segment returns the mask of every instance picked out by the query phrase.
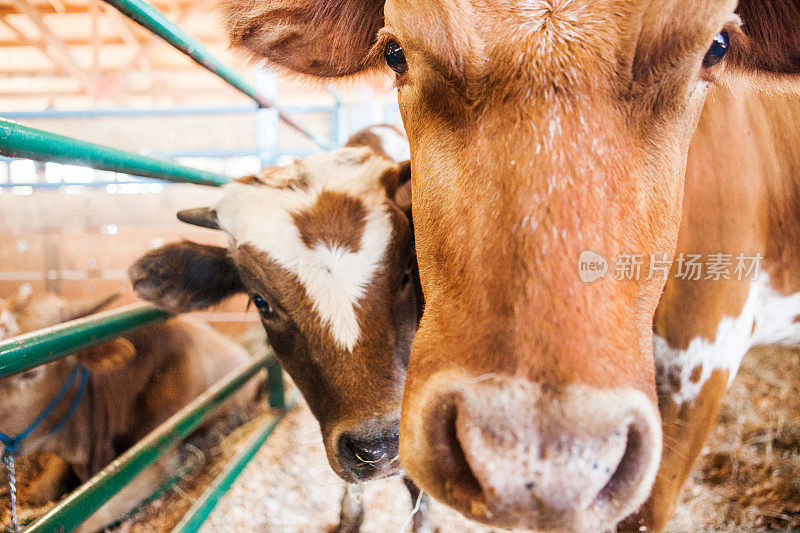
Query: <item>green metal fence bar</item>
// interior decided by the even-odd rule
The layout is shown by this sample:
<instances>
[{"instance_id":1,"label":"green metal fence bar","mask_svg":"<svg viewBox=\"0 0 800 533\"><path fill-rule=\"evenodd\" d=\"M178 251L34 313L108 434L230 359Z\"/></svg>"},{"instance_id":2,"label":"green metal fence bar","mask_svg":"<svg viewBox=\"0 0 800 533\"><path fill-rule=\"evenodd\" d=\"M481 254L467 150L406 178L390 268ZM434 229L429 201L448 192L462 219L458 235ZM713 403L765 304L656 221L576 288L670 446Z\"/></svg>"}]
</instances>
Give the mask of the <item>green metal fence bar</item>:
<instances>
[{"instance_id":1,"label":"green metal fence bar","mask_svg":"<svg viewBox=\"0 0 800 533\"><path fill-rule=\"evenodd\" d=\"M269 419L264 427L248 440L245 446L213 481L194 504L179 523L172 531L172 533L193 533L198 531L221 499L229 490L241 473L274 430L281 417L277 416Z\"/></svg>"},{"instance_id":2,"label":"green metal fence bar","mask_svg":"<svg viewBox=\"0 0 800 533\"><path fill-rule=\"evenodd\" d=\"M131 19L150 31L232 86L252 99L262 108L275 108L274 103L258 92L256 88L243 79L239 74L213 56L201 43L189 35L167 19L163 14L143 0L104 0L109 4ZM280 119L289 126L310 139L323 149L331 148L330 141L308 131L286 115L280 109L276 108Z\"/></svg>"},{"instance_id":3,"label":"green metal fence bar","mask_svg":"<svg viewBox=\"0 0 800 533\"><path fill-rule=\"evenodd\" d=\"M135 329L164 319L170 315L149 304L138 303L75 320L5 340L0 343L0 377L18 373L55 360L76 350L110 340Z\"/></svg>"},{"instance_id":4,"label":"green metal fence bar","mask_svg":"<svg viewBox=\"0 0 800 533\"><path fill-rule=\"evenodd\" d=\"M183 408L71 494L43 516L25 529L25 533L66 532L73 530L104 504L111 496L117 493L135 477L193 431L223 402L269 364L270 357L266 356L253 362L242 370L236 371L209 389L205 393Z\"/></svg>"},{"instance_id":5,"label":"green metal fence bar","mask_svg":"<svg viewBox=\"0 0 800 533\"><path fill-rule=\"evenodd\" d=\"M140 155L52 133L0 119L0 155L46 161L87 166L102 170L121 172L141 176L177 182L185 182L203 185L220 186L228 182L229 178L224 175L188 167L167 161Z\"/></svg>"},{"instance_id":6,"label":"green metal fence bar","mask_svg":"<svg viewBox=\"0 0 800 533\"><path fill-rule=\"evenodd\" d=\"M287 410L286 397L285 389L283 379L283 370L276 357L270 363L267 368L268 373L266 386L268 390L269 405L274 409ZM270 346L269 352L274 354Z\"/></svg>"}]
</instances>

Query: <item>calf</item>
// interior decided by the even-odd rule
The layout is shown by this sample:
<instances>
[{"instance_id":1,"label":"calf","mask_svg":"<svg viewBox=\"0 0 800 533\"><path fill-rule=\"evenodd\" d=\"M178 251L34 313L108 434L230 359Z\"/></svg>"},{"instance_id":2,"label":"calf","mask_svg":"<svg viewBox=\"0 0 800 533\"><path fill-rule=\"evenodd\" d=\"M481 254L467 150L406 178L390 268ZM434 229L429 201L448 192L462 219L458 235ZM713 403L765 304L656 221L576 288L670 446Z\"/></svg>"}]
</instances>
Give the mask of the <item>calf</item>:
<instances>
[{"instance_id":1,"label":"calf","mask_svg":"<svg viewBox=\"0 0 800 533\"><path fill-rule=\"evenodd\" d=\"M242 347L207 326L172 319L165 322L138 329L116 340L79 351L73 355L0 380L0 431L9 436L21 434L64 387L65 395L52 412L28 435L18 443L11 443L14 453L22 456L42 452L54 454L67 462L80 481L84 481L108 464L122 452L235 368L247 363L249 356ZM10 332L23 333L94 312L108 302L109 297L90 302L70 303L52 294L32 295L27 291L4 305L4 328ZM93 530L118 517L155 487L156 469L138 478L82 527L86 530ZM217 416L243 410L253 397L255 384L251 384L235 395Z\"/></svg>"},{"instance_id":2,"label":"calf","mask_svg":"<svg viewBox=\"0 0 800 533\"><path fill-rule=\"evenodd\" d=\"M401 133L381 127L358 133L345 148L301 160L284 167L271 168L228 185L215 208L184 211L177 216L187 222L224 231L232 241L229 249L185 242L167 245L144 256L129 271L134 287L141 296L172 312L205 308L239 292L250 294L278 357L299 388L319 422L329 462L337 474L351 484L400 472L397 456L400 405L409 351L420 313L410 218L392 199L409 194L401 188L407 181L409 167L392 161L383 142L389 134L402 141Z\"/></svg>"}]
</instances>

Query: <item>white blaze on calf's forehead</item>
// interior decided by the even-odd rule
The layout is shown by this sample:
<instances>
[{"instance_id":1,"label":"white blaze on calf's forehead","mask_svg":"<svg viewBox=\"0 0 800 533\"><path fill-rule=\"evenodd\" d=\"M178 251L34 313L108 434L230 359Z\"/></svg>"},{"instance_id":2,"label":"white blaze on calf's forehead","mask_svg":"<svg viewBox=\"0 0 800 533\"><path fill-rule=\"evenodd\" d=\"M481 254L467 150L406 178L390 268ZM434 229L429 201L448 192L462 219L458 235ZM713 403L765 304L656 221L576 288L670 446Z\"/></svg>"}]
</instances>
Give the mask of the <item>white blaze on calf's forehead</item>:
<instances>
[{"instance_id":1,"label":"white blaze on calf's forehead","mask_svg":"<svg viewBox=\"0 0 800 533\"><path fill-rule=\"evenodd\" d=\"M385 257L392 235L393 227L385 205L387 197L379 178L394 165L365 148L345 148L305 159L270 174L270 186L235 183L226 186L224 195L216 208L221 228L238 244L248 243L265 252L269 257L298 278L321 321L328 328L336 343L344 349L352 350L357 343L360 333L357 310L369 284ZM306 247L292 216L312 208L323 191L343 193L360 200L366 211L363 230L357 253L335 242L318 241ZM295 187L281 187L282 182L302 184Z\"/></svg>"}]
</instances>

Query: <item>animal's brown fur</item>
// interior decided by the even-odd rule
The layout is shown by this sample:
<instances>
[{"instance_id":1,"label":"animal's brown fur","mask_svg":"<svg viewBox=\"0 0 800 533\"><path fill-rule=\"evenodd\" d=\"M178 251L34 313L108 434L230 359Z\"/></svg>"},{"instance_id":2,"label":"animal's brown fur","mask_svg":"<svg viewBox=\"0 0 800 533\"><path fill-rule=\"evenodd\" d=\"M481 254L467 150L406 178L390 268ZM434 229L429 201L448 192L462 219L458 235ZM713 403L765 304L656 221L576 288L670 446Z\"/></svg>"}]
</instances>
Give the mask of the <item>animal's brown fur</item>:
<instances>
[{"instance_id":1,"label":"animal's brown fur","mask_svg":"<svg viewBox=\"0 0 800 533\"><path fill-rule=\"evenodd\" d=\"M354 198L342 193L325 191L319 195L317 202L311 210L296 213L292 215L301 237L307 247L311 248L319 242L323 242L330 246L342 246L354 253L359 251L364 228L366 212L362 203L358 198Z\"/></svg>"},{"instance_id":2,"label":"animal's brown fur","mask_svg":"<svg viewBox=\"0 0 800 533\"><path fill-rule=\"evenodd\" d=\"M772 74L800 74L800 28L797 23L800 18L800 3L796 0L740 0L737 11L743 22L743 30L749 39L734 51L733 58L742 67Z\"/></svg>"},{"instance_id":3,"label":"animal's brown fur","mask_svg":"<svg viewBox=\"0 0 800 533\"><path fill-rule=\"evenodd\" d=\"M421 277L428 305L415 344L407 383L404 420L415 424L421 414L407 410L429 375L455 365L476 377L492 373L514 375L557 386L578 381L602 387L637 387L655 400L651 355L651 324L663 285L657 281L584 285L576 280L574 265L581 250L592 249L612 258L622 253L672 253L677 243L687 150L705 98L696 80L727 80L725 66L702 70L699 65L715 34L726 28L732 38L727 70L744 76L789 75L800 72L800 7L796 0L740 1L741 32L736 29L735 2L695 2L690 10L677 0L606 2L485 2L478 0L387 0L383 12L376 8L361 20L369 29L385 23L372 55L311 65L321 59L318 49L336 49L338 43L359 43L352 49L362 51L375 33L347 34L337 15L372 5L338 1L324 25L302 25L302 17L281 17L280 9L297 5L289 1L269 1L270 23L287 22L307 39L292 43L292 61L272 53L272 39L263 38L250 48L287 68L315 75L347 74L373 65L390 39L402 45L410 70L397 78L400 106L412 146L415 225ZM775 243L786 243L797 219L796 178L754 186L775 196L779 209L762 211L741 191L747 213L768 214L770 273L784 292L797 289L792 265L799 254ZM696 305L707 312L694 330L706 338L714 334L717 319L742 303L734 283L712 291L700 284L684 290L709 296ZM407 469L426 488L436 484L417 456L405 455ZM681 307L662 306L661 315L677 323L688 305ZM758 230L743 228L741 245L758 247ZM693 336L673 330L671 342L684 347ZM776 161L777 166L798 175L792 161ZM745 145L756 146L763 137L755 134ZM303 4L304 14L324 12ZM726 217L711 225L725 231Z\"/></svg>"},{"instance_id":4,"label":"animal's brown fur","mask_svg":"<svg viewBox=\"0 0 800 533\"><path fill-rule=\"evenodd\" d=\"M256 3L243 0L229 0L224 3L226 25L231 42L292 71L328 77L336 77L350 75L369 66L364 60L382 23L382 17L374 15L381 10L383 0L369 0L365 2L340 2L334 4L319 0L306 0L289 5L281 1ZM303 54L296 53L300 49L304 50Z\"/></svg>"}]
</instances>

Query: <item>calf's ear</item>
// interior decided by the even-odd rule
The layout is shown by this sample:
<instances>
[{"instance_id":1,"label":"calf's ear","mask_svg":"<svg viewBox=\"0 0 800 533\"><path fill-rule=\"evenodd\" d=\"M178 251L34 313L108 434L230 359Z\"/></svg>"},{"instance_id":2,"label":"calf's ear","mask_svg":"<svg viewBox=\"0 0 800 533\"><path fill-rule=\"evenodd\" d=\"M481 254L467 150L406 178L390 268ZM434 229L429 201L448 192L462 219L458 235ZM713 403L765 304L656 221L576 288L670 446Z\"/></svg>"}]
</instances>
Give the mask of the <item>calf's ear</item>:
<instances>
[{"instance_id":1,"label":"calf's ear","mask_svg":"<svg viewBox=\"0 0 800 533\"><path fill-rule=\"evenodd\" d=\"M165 310L176 313L204 309L245 290L240 278L235 264L230 257L226 248L216 246L202 245L188 241L172 243L151 251L139 259L129 268L128 275L134 289L140 297L151 302Z\"/></svg>"},{"instance_id":2,"label":"calf's ear","mask_svg":"<svg viewBox=\"0 0 800 533\"><path fill-rule=\"evenodd\" d=\"M85 348L76 353L77 360L87 368L91 373L99 373L114 370L122 367L129 363L136 355L136 350L132 343L124 338L120 337L111 341L87 348Z\"/></svg>"},{"instance_id":3,"label":"calf's ear","mask_svg":"<svg viewBox=\"0 0 800 533\"><path fill-rule=\"evenodd\" d=\"M800 0L740 0L737 11L742 23L742 30L746 38L742 43L733 43L731 61L738 67L767 74L788 75L800 75Z\"/></svg>"},{"instance_id":4,"label":"calf's ear","mask_svg":"<svg viewBox=\"0 0 800 533\"><path fill-rule=\"evenodd\" d=\"M60 318L62 322L84 317L98 312L109 305L117 299L121 295L120 291L108 294L99 296L88 297L72 301L64 302L63 306L60 310Z\"/></svg>"},{"instance_id":5,"label":"calf's ear","mask_svg":"<svg viewBox=\"0 0 800 533\"><path fill-rule=\"evenodd\" d=\"M394 201L410 218L412 197L411 180L411 165L409 160L400 163L398 178L398 186L394 193Z\"/></svg>"},{"instance_id":6,"label":"calf's ear","mask_svg":"<svg viewBox=\"0 0 800 533\"><path fill-rule=\"evenodd\" d=\"M340 77L355 74L376 66L380 58L369 58L369 50L376 40L377 32L383 25L383 0L224 0L225 26L232 44L289 71L317 77Z\"/></svg>"}]
</instances>

